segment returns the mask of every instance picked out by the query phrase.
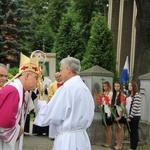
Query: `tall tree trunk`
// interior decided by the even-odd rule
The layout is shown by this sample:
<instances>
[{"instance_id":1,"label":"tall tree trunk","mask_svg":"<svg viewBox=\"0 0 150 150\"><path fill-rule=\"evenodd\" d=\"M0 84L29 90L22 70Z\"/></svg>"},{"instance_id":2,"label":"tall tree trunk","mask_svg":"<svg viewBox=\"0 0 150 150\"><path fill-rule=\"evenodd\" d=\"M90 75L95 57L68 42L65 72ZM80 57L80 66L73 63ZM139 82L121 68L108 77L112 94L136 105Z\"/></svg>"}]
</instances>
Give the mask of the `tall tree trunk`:
<instances>
[{"instance_id":1,"label":"tall tree trunk","mask_svg":"<svg viewBox=\"0 0 150 150\"><path fill-rule=\"evenodd\" d=\"M135 59L134 72L133 79L137 81L138 81L138 76L139 76L146 73L150 72L150 0L134 0L136 1L137 9L136 27L137 32L136 35Z\"/></svg>"}]
</instances>

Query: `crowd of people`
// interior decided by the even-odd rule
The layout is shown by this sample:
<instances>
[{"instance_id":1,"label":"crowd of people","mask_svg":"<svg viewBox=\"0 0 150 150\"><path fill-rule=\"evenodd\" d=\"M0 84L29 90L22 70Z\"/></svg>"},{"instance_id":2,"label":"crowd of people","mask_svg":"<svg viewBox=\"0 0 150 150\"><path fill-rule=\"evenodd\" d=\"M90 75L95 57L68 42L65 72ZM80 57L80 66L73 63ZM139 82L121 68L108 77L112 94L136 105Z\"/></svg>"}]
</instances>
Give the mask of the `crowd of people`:
<instances>
[{"instance_id":1,"label":"crowd of people","mask_svg":"<svg viewBox=\"0 0 150 150\"><path fill-rule=\"evenodd\" d=\"M43 127L51 125L54 132L53 135L55 135L54 148L55 150L68 149L75 149L90 150L91 146L89 138L86 130L91 124L93 119L94 113L94 102L91 93L80 77L79 74L81 68L79 60L72 57L68 57L64 59L60 62L60 72L55 74L56 81L49 86L47 81L44 83L47 85L43 85L44 81L44 76L41 77L41 70L39 66L39 62L37 57L29 58L21 53L19 72L12 79L7 82L8 73L7 69L4 64L0 65L0 84L1 88L0 93L0 150L22 150L24 127L25 121L29 115L30 110L36 107L37 111L35 114L35 118L34 125L39 127ZM40 94L48 95L46 96L50 98L46 100L45 96L43 96L43 100L39 98ZM42 79L42 85L41 83L41 79L39 84L39 78ZM41 92L41 84L43 87ZM36 104L35 102L36 98L37 99ZM33 104L33 99L34 100L34 105Z\"/></svg>"},{"instance_id":2,"label":"crowd of people","mask_svg":"<svg viewBox=\"0 0 150 150\"><path fill-rule=\"evenodd\" d=\"M119 82L115 82L114 84L113 91L109 83L110 82L107 81L103 82L103 90L101 102L100 101L98 96L98 102L100 103L101 107L100 107L104 113L104 118L103 116L102 124L104 125L105 131L105 142L102 146L106 148L111 148L117 150L121 150L123 146L124 134L124 126L126 123L130 136L130 149L128 150L136 150L137 148L138 143L139 139L138 132L139 123L141 115L141 103L142 101L141 96L139 92L137 83L134 81L130 81L128 84L128 94L126 95L123 88L122 84ZM112 147L112 125L114 125L115 129L116 141L116 145Z\"/></svg>"},{"instance_id":3,"label":"crowd of people","mask_svg":"<svg viewBox=\"0 0 150 150\"><path fill-rule=\"evenodd\" d=\"M95 107L93 97L88 88L79 75L81 67L80 62L78 59L72 57L68 57L61 60L59 64L60 66L60 72L55 73L55 81L53 82L44 76L44 66L39 70L39 65L38 58L29 58L21 53L19 72L15 77L8 81L8 72L7 68L4 64L0 64L0 150L22 150L23 138L24 132L29 132L30 114L31 110L35 118L34 123L33 132L40 136L44 133L54 140L54 150L91 150L91 146L89 137L86 131L90 126L93 120ZM130 150L136 150L138 143L138 129L141 112L141 97L138 88L137 83L133 81L129 82L128 87L128 94L126 95L120 82L115 82L113 89L108 81L104 81L102 87L102 93L99 98L100 108L104 115L102 118L102 123L104 127L105 135L105 142L102 146L106 148L111 148L118 150L122 149L122 146L124 138L124 125L127 124L130 135ZM112 147L112 124L115 128L116 138L116 145ZM41 74L43 99L38 98L41 92L39 87L39 77Z\"/></svg>"}]
</instances>

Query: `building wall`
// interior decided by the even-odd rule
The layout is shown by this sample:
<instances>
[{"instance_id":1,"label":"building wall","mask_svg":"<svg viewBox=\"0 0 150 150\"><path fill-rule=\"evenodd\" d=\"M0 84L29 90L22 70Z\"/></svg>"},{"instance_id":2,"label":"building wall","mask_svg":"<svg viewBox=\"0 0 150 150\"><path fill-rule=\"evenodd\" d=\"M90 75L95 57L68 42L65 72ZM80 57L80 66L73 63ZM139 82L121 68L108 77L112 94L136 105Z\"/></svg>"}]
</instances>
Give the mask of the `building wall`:
<instances>
[{"instance_id":1,"label":"building wall","mask_svg":"<svg viewBox=\"0 0 150 150\"><path fill-rule=\"evenodd\" d=\"M150 80L146 79L147 80L140 80L140 92L142 97L142 101L141 114L141 119L142 121L146 121L150 123L150 114L149 116L150 112L150 98L149 93L150 89L149 91L150 87Z\"/></svg>"},{"instance_id":2,"label":"building wall","mask_svg":"<svg viewBox=\"0 0 150 150\"><path fill-rule=\"evenodd\" d=\"M108 19L109 20L108 23L109 28L112 30L114 37L114 43L116 58L116 68L119 73L120 74L121 74L126 58L127 55L129 59L129 68L132 68L134 65L134 59L135 45L134 47L135 40L135 36L133 26L134 28L135 20L134 16L135 14L134 0L123 0L119 1L113 0L109 0ZM133 69L131 69L130 74L131 77L133 74Z\"/></svg>"},{"instance_id":3,"label":"building wall","mask_svg":"<svg viewBox=\"0 0 150 150\"><path fill-rule=\"evenodd\" d=\"M42 61L46 62L44 64L46 69L45 70L45 76L52 80L53 83L55 80L56 65L56 53L45 53L46 55L46 60L42 59L39 61L44 62Z\"/></svg>"},{"instance_id":4,"label":"building wall","mask_svg":"<svg viewBox=\"0 0 150 150\"><path fill-rule=\"evenodd\" d=\"M111 24L110 30L111 29L112 30L114 37L114 43L115 53L117 56L117 45L118 33L118 29L119 15L119 1L117 4L114 0L112 5L113 11L109 13L112 13Z\"/></svg>"},{"instance_id":5,"label":"building wall","mask_svg":"<svg viewBox=\"0 0 150 150\"><path fill-rule=\"evenodd\" d=\"M125 59L126 61L126 56L130 56L128 57L130 61L131 44L131 40L132 28L132 18L133 14L132 16L133 10L133 1L131 0L129 1L124 1L124 7L123 18L122 33L121 47L120 60L120 66L119 70L122 71L123 66L124 68ZM130 65L130 62L129 63Z\"/></svg>"}]
</instances>

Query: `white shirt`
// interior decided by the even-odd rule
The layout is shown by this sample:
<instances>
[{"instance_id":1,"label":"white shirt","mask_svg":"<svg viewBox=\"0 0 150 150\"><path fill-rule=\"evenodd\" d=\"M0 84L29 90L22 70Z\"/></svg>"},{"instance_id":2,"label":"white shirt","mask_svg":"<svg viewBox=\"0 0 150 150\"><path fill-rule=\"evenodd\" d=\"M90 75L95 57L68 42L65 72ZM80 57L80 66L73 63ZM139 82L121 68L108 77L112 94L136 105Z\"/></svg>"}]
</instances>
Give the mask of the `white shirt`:
<instances>
[{"instance_id":1,"label":"white shirt","mask_svg":"<svg viewBox=\"0 0 150 150\"><path fill-rule=\"evenodd\" d=\"M38 101L38 106L40 107L40 111L35 119L34 124L38 125L39 126L46 126L52 123L56 126L57 134L54 142L54 146L53 149L56 150L91 150L91 147L88 135L87 134L86 129L91 125L94 115L94 101L92 96L89 90L79 76L75 76L70 79L64 83L64 85L59 88L55 93L50 102L47 104L43 101Z\"/></svg>"},{"instance_id":2,"label":"white shirt","mask_svg":"<svg viewBox=\"0 0 150 150\"><path fill-rule=\"evenodd\" d=\"M107 116L110 117L111 116L111 112L108 106L109 105L106 105L104 98L104 96L102 99L104 107L104 110L106 114L107 112ZM112 100L113 94L113 92L109 92L108 96L107 94L106 94L109 98L110 99L109 103L110 105Z\"/></svg>"},{"instance_id":3,"label":"white shirt","mask_svg":"<svg viewBox=\"0 0 150 150\"><path fill-rule=\"evenodd\" d=\"M127 114L129 115L131 105L132 99L131 95L130 97L127 97L126 100L126 106ZM129 117L129 116L128 115L128 117Z\"/></svg>"}]
</instances>

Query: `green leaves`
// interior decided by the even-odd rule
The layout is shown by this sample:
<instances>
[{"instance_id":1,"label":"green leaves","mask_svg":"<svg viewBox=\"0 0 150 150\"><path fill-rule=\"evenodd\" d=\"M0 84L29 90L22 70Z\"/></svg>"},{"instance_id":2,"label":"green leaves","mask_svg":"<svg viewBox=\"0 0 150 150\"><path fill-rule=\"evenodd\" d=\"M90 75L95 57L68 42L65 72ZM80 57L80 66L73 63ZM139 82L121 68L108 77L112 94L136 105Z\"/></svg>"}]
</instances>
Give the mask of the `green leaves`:
<instances>
[{"instance_id":1,"label":"green leaves","mask_svg":"<svg viewBox=\"0 0 150 150\"><path fill-rule=\"evenodd\" d=\"M1 38L0 42L1 54L3 54L3 56L1 55L0 57L1 63L5 63L3 64L10 63L11 65L11 67L16 66L17 66L18 55L16 55L19 51L23 51L19 48L23 45L23 42L25 42L26 36L29 32L29 31L25 29L27 27L27 23L25 27L22 17L23 19L23 11L21 5L18 1L10 0L6 1L2 1L0 4L0 10L1 14L0 19L0 29L1 27L0 34Z\"/></svg>"},{"instance_id":2,"label":"green leaves","mask_svg":"<svg viewBox=\"0 0 150 150\"><path fill-rule=\"evenodd\" d=\"M98 65L107 69L111 71L115 71L115 62L113 46L113 37L111 31L108 29L105 16L107 13L106 5L108 1L106 0L57 0L24 0L22 5L16 1L9 0L9 3L4 8L4 4L2 5L3 11L7 12L10 10L9 7L14 8L8 13L7 18L1 15L0 18L0 22L6 20L13 23L16 27L12 27L3 24L3 29L12 34L16 40L17 44L13 46L13 42L9 42L9 48L11 50L22 51L28 54L33 51L37 49L41 50L44 48L45 52L56 52L57 60L57 65L60 60L65 57L69 55L78 58L82 63L82 70L86 69L95 65ZM2 36L0 43L0 47L2 47L6 39ZM17 19L13 19L16 17L17 15ZM11 43L13 47L10 47Z\"/></svg>"},{"instance_id":3,"label":"green leaves","mask_svg":"<svg viewBox=\"0 0 150 150\"><path fill-rule=\"evenodd\" d=\"M94 12L94 15L92 19L91 20L91 26L90 37L87 45L86 50L82 63L82 70L84 70L95 65L98 65L110 71L114 72L115 70L115 63L114 54L113 43L113 39L111 31L108 28L106 23L106 19L99 13Z\"/></svg>"}]
</instances>

